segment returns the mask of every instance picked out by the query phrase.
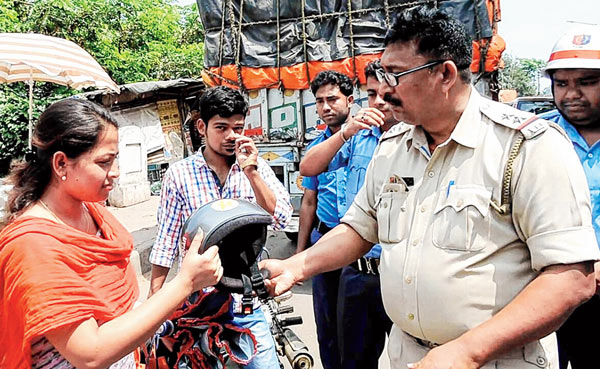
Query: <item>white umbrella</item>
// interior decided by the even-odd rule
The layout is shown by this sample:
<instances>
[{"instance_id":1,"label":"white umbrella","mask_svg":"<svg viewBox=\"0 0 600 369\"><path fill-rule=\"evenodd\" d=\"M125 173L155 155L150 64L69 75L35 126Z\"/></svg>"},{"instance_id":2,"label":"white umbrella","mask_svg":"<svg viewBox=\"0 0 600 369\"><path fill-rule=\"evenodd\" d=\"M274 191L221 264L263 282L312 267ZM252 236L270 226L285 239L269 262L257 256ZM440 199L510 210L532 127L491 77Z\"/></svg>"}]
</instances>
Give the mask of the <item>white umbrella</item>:
<instances>
[{"instance_id":1,"label":"white umbrella","mask_svg":"<svg viewBox=\"0 0 600 369\"><path fill-rule=\"evenodd\" d=\"M29 148L31 148L33 95L34 81L50 82L78 89L89 87L106 88L119 93L119 88L92 56L76 44L64 39L38 34L8 33L0 33L0 83L9 83L23 81L29 81Z\"/></svg>"}]
</instances>

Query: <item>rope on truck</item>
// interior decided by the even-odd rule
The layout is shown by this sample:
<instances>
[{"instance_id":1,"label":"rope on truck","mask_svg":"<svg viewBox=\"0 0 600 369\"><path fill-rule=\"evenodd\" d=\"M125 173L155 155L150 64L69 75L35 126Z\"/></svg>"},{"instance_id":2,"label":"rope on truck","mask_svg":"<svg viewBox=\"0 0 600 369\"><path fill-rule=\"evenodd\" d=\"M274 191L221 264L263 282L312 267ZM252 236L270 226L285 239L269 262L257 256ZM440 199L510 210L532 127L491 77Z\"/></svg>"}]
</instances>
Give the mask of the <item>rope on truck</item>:
<instances>
[{"instance_id":1,"label":"rope on truck","mask_svg":"<svg viewBox=\"0 0 600 369\"><path fill-rule=\"evenodd\" d=\"M298 22L314 20L322 20L324 19L348 15L348 10L344 11L334 12L325 14L305 15L304 10L305 1L302 1L302 17L284 18L283 21L288 22ZM418 0L412 2L392 5L388 5L387 8L388 13L394 10L404 8L431 3L435 2L432 0ZM271 19L258 21L246 22L241 23L241 28L243 28L254 25L277 24L278 21L277 18ZM378 11L386 11L386 5L382 6L362 9L356 9L351 11L352 15L361 14ZM219 29L218 27L206 28L206 32L214 31Z\"/></svg>"},{"instance_id":2,"label":"rope on truck","mask_svg":"<svg viewBox=\"0 0 600 369\"><path fill-rule=\"evenodd\" d=\"M242 92L247 93L242 76L242 66L240 58L242 44L241 39L244 26L265 25L276 23L276 55L277 81L267 87L282 85L281 74L281 22L301 22L302 30L303 62L306 66L306 74L308 85L311 81L309 67L307 22L313 20L322 20L335 17L346 16L349 22L350 48L350 55L352 59L354 77L355 81L357 77L356 50L354 39L353 21L354 17L363 15L372 12L383 11L385 15L385 23L388 28L391 23L391 13L396 10L431 3L439 4L439 0L418 0L407 3L390 5L388 0L384 0L383 6L361 9L352 9L352 1L348 0L347 10L325 14L305 15L306 1L302 0L301 9L301 17L280 19L280 0L276 0L277 8L275 19L249 22L243 22L243 14L244 0L240 0L240 9L239 18L236 22L233 0L227 0L222 2L222 12L219 45L219 73L214 73L207 69L203 69L209 76L232 85L237 85ZM237 81L223 77L223 64L226 21L227 16L229 20L229 27L231 31L232 42L237 76ZM218 27L203 29L204 34L219 29ZM225 15L228 10L228 16Z\"/></svg>"}]
</instances>

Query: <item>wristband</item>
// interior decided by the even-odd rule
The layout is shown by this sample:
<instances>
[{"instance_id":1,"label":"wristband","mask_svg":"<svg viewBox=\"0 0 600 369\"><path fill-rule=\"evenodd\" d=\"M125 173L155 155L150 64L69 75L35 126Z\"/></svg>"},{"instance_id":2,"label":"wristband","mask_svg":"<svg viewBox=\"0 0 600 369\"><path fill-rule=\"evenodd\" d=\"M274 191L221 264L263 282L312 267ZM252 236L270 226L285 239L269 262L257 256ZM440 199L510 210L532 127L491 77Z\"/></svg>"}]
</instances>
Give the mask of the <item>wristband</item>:
<instances>
[{"instance_id":1,"label":"wristband","mask_svg":"<svg viewBox=\"0 0 600 369\"><path fill-rule=\"evenodd\" d=\"M248 159L243 162L245 163L240 164L240 167L243 171L246 167L251 166L256 166L257 168L258 164L257 159L253 158L248 158Z\"/></svg>"},{"instance_id":2,"label":"wristband","mask_svg":"<svg viewBox=\"0 0 600 369\"><path fill-rule=\"evenodd\" d=\"M345 138L344 134L346 126L346 124L344 124L341 129L340 131L340 135L343 142L343 143L347 143L348 141L349 140Z\"/></svg>"}]
</instances>

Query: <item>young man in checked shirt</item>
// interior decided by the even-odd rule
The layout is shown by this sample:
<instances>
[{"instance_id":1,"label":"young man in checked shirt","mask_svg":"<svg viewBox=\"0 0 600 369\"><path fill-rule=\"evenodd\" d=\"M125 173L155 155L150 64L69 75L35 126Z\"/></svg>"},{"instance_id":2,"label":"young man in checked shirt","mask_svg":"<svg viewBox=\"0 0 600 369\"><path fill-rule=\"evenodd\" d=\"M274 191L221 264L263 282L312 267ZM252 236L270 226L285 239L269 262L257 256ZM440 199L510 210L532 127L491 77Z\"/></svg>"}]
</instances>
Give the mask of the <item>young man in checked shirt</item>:
<instances>
[{"instance_id":1,"label":"young man in checked shirt","mask_svg":"<svg viewBox=\"0 0 600 369\"><path fill-rule=\"evenodd\" d=\"M173 164L164 176L158 213L158 234L150 255L152 271L150 294L154 293L161 288L176 256L180 262L183 257L179 245L182 226L195 209L213 200L223 198L233 198L244 199L258 204L273 216L272 226L276 230L284 228L291 218L292 208L288 194L267 163L258 156L258 151L252 139L242 135L245 116L248 110L248 105L241 93L236 90L223 86L210 89L200 99L200 118L197 122L197 130L206 138L206 146L202 147L196 154ZM246 368L256 368L279 369L279 365L273 339L266 319L260 308L260 303L255 299L253 314L247 315L241 314L241 295L234 294L234 324L250 329L257 339L258 345L258 354Z\"/></svg>"}]
</instances>

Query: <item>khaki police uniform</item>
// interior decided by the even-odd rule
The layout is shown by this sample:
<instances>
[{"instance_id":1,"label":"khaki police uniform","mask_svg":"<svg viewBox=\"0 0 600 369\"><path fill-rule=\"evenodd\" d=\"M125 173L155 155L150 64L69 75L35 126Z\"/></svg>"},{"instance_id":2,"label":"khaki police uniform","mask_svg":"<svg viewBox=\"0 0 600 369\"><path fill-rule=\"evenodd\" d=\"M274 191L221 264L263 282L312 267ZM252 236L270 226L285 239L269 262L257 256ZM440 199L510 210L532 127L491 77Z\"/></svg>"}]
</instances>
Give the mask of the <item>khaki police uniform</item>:
<instances>
[{"instance_id":1,"label":"khaki police uniform","mask_svg":"<svg viewBox=\"0 0 600 369\"><path fill-rule=\"evenodd\" d=\"M547 266L599 259L599 253L591 220L590 200L584 173L571 144L560 129L547 121L537 120L523 128L518 127L532 115L483 98L472 88L470 99L450 138L430 155L423 128L404 124L398 125L385 134L369 166L364 185L343 220L369 242L382 244L382 252L380 268L383 299L386 311L394 323L389 345L389 353L393 368L406 368L406 363L419 361L431 347L457 338L468 330L489 319L506 305ZM484 368L545 368L555 357L549 357L538 341L505 355ZM490 203L500 202L503 174L512 144L520 131L526 137L515 161L511 184L512 210L502 215Z\"/></svg>"}]
</instances>

